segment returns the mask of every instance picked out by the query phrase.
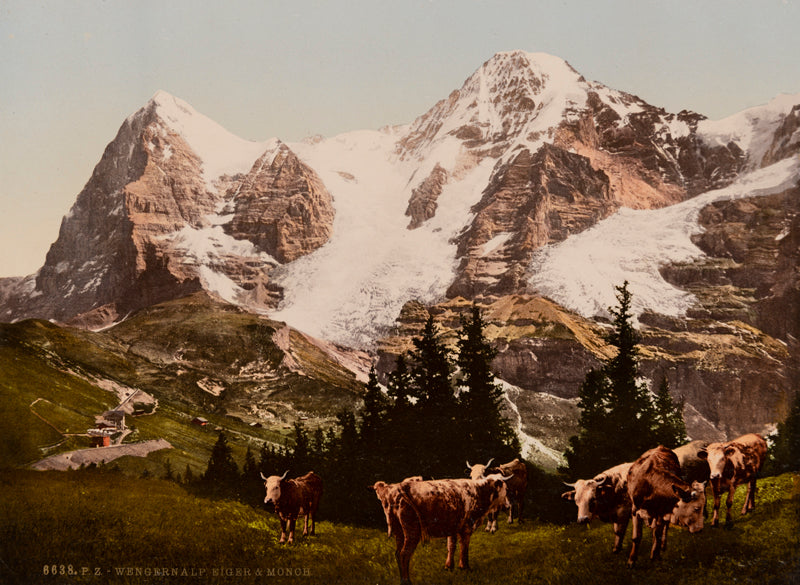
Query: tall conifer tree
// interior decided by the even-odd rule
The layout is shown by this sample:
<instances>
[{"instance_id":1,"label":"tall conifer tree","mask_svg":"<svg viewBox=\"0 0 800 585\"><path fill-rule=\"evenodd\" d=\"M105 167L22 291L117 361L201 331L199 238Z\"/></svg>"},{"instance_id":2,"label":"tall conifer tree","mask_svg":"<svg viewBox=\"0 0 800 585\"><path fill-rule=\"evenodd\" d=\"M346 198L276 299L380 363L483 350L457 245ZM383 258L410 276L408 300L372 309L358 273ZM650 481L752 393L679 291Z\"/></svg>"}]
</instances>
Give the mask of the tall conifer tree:
<instances>
[{"instance_id":1,"label":"tall conifer tree","mask_svg":"<svg viewBox=\"0 0 800 585\"><path fill-rule=\"evenodd\" d=\"M590 370L581 386L579 405L582 410L579 435L571 438L566 456L570 474L579 477L592 475L614 465L634 460L646 450L656 446L658 442L655 432L657 426L655 409L646 385L641 379L638 360L638 345L640 338L634 326L631 308L631 294L626 280L622 286L615 287L618 306L609 308L612 317L613 327L605 340L616 349L614 356L605 361L601 370Z\"/></svg>"},{"instance_id":2,"label":"tall conifer tree","mask_svg":"<svg viewBox=\"0 0 800 585\"><path fill-rule=\"evenodd\" d=\"M484 333L485 325L478 305L473 305L470 318L462 319L462 327L459 334L457 363L460 369L459 386L463 389L460 395L461 415L459 422L462 429L460 433L464 438L466 455L472 460L485 461L491 458L505 459L519 454L519 441L509 423L502 413L504 398L501 386L495 383L494 375L491 370L491 364L497 352L487 340Z\"/></svg>"}]
</instances>

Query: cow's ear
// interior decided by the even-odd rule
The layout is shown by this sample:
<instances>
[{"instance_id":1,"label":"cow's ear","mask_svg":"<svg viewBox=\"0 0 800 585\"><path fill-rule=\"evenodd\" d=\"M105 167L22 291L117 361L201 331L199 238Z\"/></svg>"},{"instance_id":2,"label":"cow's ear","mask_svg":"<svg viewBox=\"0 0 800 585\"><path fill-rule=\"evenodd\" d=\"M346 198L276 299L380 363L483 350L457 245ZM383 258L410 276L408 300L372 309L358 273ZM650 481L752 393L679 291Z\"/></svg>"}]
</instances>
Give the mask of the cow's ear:
<instances>
[{"instance_id":1,"label":"cow's ear","mask_svg":"<svg viewBox=\"0 0 800 585\"><path fill-rule=\"evenodd\" d=\"M698 458L706 460L708 456L708 453L706 449L702 449L697 452L697 454Z\"/></svg>"},{"instance_id":2,"label":"cow's ear","mask_svg":"<svg viewBox=\"0 0 800 585\"><path fill-rule=\"evenodd\" d=\"M576 494L575 490L571 490L573 491L564 492L561 496L564 500L574 501L575 495Z\"/></svg>"},{"instance_id":3,"label":"cow's ear","mask_svg":"<svg viewBox=\"0 0 800 585\"><path fill-rule=\"evenodd\" d=\"M501 479L497 479L494 481L494 485L495 491L499 493L503 488L505 486L505 482Z\"/></svg>"},{"instance_id":4,"label":"cow's ear","mask_svg":"<svg viewBox=\"0 0 800 585\"><path fill-rule=\"evenodd\" d=\"M672 488L675 494L679 496L679 498L685 503L689 503L692 499L691 492L683 489L678 486L673 484Z\"/></svg>"},{"instance_id":5,"label":"cow's ear","mask_svg":"<svg viewBox=\"0 0 800 585\"><path fill-rule=\"evenodd\" d=\"M725 448L724 452L726 456L730 456L734 455L736 450L734 447L730 446L729 446Z\"/></svg>"}]
</instances>

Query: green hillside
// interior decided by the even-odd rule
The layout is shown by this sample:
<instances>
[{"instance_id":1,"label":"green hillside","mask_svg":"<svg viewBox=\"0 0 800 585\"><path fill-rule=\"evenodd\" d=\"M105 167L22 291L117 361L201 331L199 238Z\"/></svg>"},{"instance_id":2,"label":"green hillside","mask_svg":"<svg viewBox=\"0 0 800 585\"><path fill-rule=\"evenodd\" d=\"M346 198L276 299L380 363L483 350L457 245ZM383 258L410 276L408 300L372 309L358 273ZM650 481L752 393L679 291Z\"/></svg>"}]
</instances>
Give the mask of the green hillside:
<instances>
[{"instance_id":1,"label":"green hillside","mask_svg":"<svg viewBox=\"0 0 800 585\"><path fill-rule=\"evenodd\" d=\"M120 404L119 392L143 391L158 403L147 415L126 418L132 433L123 440L127 443L156 439L166 439L173 447L137 461L132 458L119 462L125 469L161 476L168 461L174 471L182 472L188 464L196 474L204 469L218 430L225 429L240 464L248 447L257 452L264 442L281 445L291 441L293 423L301 418L309 429L330 425L339 409L353 410L364 388L352 372L336 362L315 342L283 325L219 302L201 293L139 311L117 326L101 332L89 332L33 319L0 327L0 469L25 465L51 455L91 446L86 430L95 426L95 417ZM191 423L196 416L210 421L204 428Z\"/></svg>"},{"instance_id":2,"label":"green hillside","mask_svg":"<svg viewBox=\"0 0 800 585\"><path fill-rule=\"evenodd\" d=\"M320 584L345 583L381 584L398 582L393 540L382 530L319 522L316 537L301 538L293 546L279 545L277 518L256 506L196 497L176 484L159 480L134 479L111 471L37 472L19 470L0 473L3 497L0 501L0 582L5 584L134 583L259 583L270 582ZM644 554L634 570L626 568L625 555L611 555L611 527L596 522L590 527L574 525L564 526L534 522L501 526L496 534L475 533L470 548L471 573L444 571L445 543L440 539L419 547L411 562L412 579L421 584L493 584L542 583L564 585L605 583L658 585L728 583L790 584L800 579L800 476L788 474L760 480L758 508L752 515L739 519L731 530L707 528L696 536L671 528L668 548L663 559L655 565ZM382 510L375 499L373 511L376 521L381 521ZM649 548L650 536L646 530L642 546ZM199 575L194 578L179 575L185 571ZM156 574L166 568L169 576Z\"/></svg>"}]
</instances>

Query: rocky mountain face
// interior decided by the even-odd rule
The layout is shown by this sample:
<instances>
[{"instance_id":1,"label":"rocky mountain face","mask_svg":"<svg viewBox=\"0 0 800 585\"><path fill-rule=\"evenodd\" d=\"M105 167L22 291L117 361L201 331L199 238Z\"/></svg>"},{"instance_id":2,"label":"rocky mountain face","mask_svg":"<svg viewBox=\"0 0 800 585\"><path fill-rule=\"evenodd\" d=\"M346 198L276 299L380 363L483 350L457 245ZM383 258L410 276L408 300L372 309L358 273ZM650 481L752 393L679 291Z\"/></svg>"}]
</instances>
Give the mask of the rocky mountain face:
<instances>
[{"instance_id":1,"label":"rocky mountain face","mask_svg":"<svg viewBox=\"0 0 800 585\"><path fill-rule=\"evenodd\" d=\"M586 80L566 62L553 56L518 51L496 54L454 91L408 125L286 144L275 138L258 144L237 138L177 98L161 92L122 124L63 223L44 265L35 275L0 280L0 319L47 318L96 330L161 302L203 291L259 314L301 306L311 315L304 326L337 331L322 352L334 361L341 346L358 345L377 353L379 369L384 375L430 313L436 316L446 335L452 335L461 313L475 301L485 309L498 352L494 370L508 385L521 433L553 437L548 447L559 451L576 416L574 401L585 372L609 351L601 337L605 324L593 314L579 314L538 295L532 283L532 257L543 248L567 242L623 209L662 210L734 184L747 173L797 157L800 152L800 96L780 96L772 103L717 122L691 112L670 113L629 94ZM696 220L703 229L693 239L700 252L691 261L660 265L660 275L694 299L684 315L665 314L654 307L638 316L644 339L643 370L653 381L666 375L676 396L688 399L687 421L694 436L711 438L762 430L785 414L798 372L798 190L796 178L785 190L764 195L758 189L704 206Z\"/></svg>"},{"instance_id":2,"label":"rocky mountain face","mask_svg":"<svg viewBox=\"0 0 800 585\"><path fill-rule=\"evenodd\" d=\"M323 245L329 237L333 216L332 198L312 169L302 163L286 145L274 140L263 144L242 142L173 96L159 92L148 104L125 121L68 214L36 278L17 285L17 294L10 293L2 318L45 317L91 327L105 326L140 308L209 288L209 280L223 278L243 288L242 303L274 307L281 294L270 285L269 272L275 266L295 259ZM240 161L211 161L203 141L221 141L219 148L239 151ZM196 245L213 247L207 267L198 262ZM258 154L250 167L249 156Z\"/></svg>"}]
</instances>

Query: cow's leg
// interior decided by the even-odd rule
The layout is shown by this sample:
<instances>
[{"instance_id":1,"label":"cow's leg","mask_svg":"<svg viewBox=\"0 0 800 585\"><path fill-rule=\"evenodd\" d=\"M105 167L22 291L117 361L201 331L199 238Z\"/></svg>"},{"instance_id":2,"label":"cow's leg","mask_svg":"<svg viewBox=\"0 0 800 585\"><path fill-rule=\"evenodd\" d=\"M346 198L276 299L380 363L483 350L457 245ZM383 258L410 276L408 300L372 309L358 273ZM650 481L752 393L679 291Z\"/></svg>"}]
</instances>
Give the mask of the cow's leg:
<instances>
[{"instance_id":1,"label":"cow's leg","mask_svg":"<svg viewBox=\"0 0 800 585\"><path fill-rule=\"evenodd\" d=\"M719 510L721 501L722 485L718 486L715 484L712 489L713 493L713 502L712 527L718 527L719 523Z\"/></svg>"},{"instance_id":2,"label":"cow's leg","mask_svg":"<svg viewBox=\"0 0 800 585\"><path fill-rule=\"evenodd\" d=\"M289 527L288 544L293 544L294 540L295 529L296 523L296 517L291 517L288 522Z\"/></svg>"},{"instance_id":3,"label":"cow's leg","mask_svg":"<svg viewBox=\"0 0 800 585\"><path fill-rule=\"evenodd\" d=\"M521 524L523 521L523 511L524 497L524 493L519 495L518 500L518 522Z\"/></svg>"},{"instance_id":4,"label":"cow's leg","mask_svg":"<svg viewBox=\"0 0 800 585\"><path fill-rule=\"evenodd\" d=\"M284 544L286 540L287 534L287 521L284 517L279 517L280 526L281 530L281 534L279 542L280 544Z\"/></svg>"},{"instance_id":5,"label":"cow's leg","mask_svg":"<svg viewBox=\"0 0 800 585\"><path fill-rule=\"evenodd\" d=\"M410 560L421 538L421 533L419 525L415 523L410 526L404 528L404 534L402 538L402 546L397 550L396 555L401 576L401 583L410 583Z\"/></svg>"},{"instance_id":6,"label":"cow's leg","mask_svg":"<svg viewBox=\"0 0 800 585\"><path fill-rule=\"evenodd\" d=\"M732 508L735 490L734 482L731 480L730 485L726 499L726 525L730 527L733 523Z\"/></svg>"},{"instance_id":7,"label":"cow's leg","mask_svg":"<svg viewBox=\"0 0 800 585\"><path fill-rule=\"evenodd\" d=\"M653 560L659 560L660 556L662 543L664 535L664 531L665 523L663 518L657 518L652 521L651 526L653 536L653 540L650 558Z\"/></svg>"},{"instance_id":8,"label":"cow's leg","mask_svg":"<svg viewBox=\"0 0 800 585\"><path fill-rule=\"evenodd\" d=\"M670 522L668 518L663 519L663 534L661 540L661 546L660 548L662 552L666 551L667 547L667 541L668 533Z\"/></svg>"},{"instance_id":9,"label":"cow's leg","mask_svg":"<svg viewBox=\"0 0 800 585\"><path fill-rule=\"evenodd\" d=\"M468 556L469 544L471 536L471 532L467 530L459 534L460 546L461 544L460 557L459 568L465 570L469 570L469 561Z\"/></svg>"},{"instance_id":10,"label":"cow's leg","mask_svg":"<svg viewBox=\"0 0 800 585\"><path fill-rule=\"evenodd\" d=\"M642 527L643 521L635 512L633 513L632 544L627 566L632 567L637 559L639 546L642 538Z\"/></svg>"},{"instance_id":11,"label":"cow's leg","mask_svg":"<svg viewBox=\"0 0 800 585\"><path fill-rule=\"evenodd\" d=\"M394 532L396 547L395 556L398 567L401 577L402 582L408 581L409 583L408 574L404 575L404 568L401 559L401 552L404 546L405 537L402 529L400 527Z\"/></svg>"},{"instance_id":12,"label":"cow's leg","mask_svg":"<svg viewBox=\"0 0 800 585\"><path fill-rule=\"evenodd\" d=\"M617 553L621 551L624 537L630 518L626 517L613 523L613 527L615 536L614 542L614 546L612 550L613 553Z\"/></svg>"},{"instance_id":13,"label":"cow's leg","mask_svg":"<svg viewBox=\"0 0 800 585\"><path fill-rule=\"evenodd\" d=\"M454 556L456 548L456 539L455 535L449 535L447 538L447 555L445 565L445 569L450 570L454 569Z\"/></svg>"},{"instance_id":14,"label":"cow's leg","mask_svg":"<svg viewBox=\"0 0 800 585\"><path fill-rule=\"evenodd\" d=\"M316 509L314 509L309 513L310 519L310 530L309 534L312 536L316 535L315 534L315 523Z\"/></svg>"},{"instance_id":15,"label":"cow's leg","mask_svg":"<svg viewBox=\"0 0 800 585\"><path fill-rule=\"evenodd\" d=\"M748 483L748 489L744 505L742 509L742 515L746 514L750 511L754 510L755 506L756 484L756 480L754 476Z\"/></svg>"}]
</instances>

